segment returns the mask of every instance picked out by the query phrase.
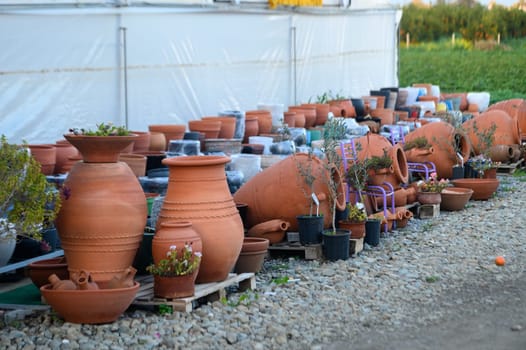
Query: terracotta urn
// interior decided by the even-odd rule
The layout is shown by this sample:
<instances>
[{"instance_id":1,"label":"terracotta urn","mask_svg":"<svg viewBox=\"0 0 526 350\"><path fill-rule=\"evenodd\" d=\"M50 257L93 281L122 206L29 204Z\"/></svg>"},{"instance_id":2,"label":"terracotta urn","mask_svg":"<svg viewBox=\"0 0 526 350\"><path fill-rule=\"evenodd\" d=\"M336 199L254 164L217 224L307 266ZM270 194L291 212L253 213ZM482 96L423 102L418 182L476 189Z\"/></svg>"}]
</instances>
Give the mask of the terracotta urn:
<instances>
[{"instance_id":1,"label":"terracotta urn","mask_svg":"<svg viewBox=\"0 0 526 350\"><path fill-rule=\"evenodd\" d=\"M429 161L434 163L438 178L451 178L453 172L452 167L460 162L456 154L460 153L464 164L468 159L470 154L471 148L469 139L465 133L446 122L439 121L426 124L408 133L405 137L406 144L420 137L425 137L427 141L431 146L433 151L427 155L421 154L417 157L413 158L412 153L406 153L408 162L417 162Z\"/></svg>"},{"instance_id":2,"label":"terracotta urn","mask_svg":"<svg viewBox=\"0 0 526 350\"><path fill-rule=\"evenodd\" d=\"M285 237L286 233L290 226L290 222L278 219L273 219L275 220L271 220L257 224L248 229L247 236L252 237L266 238L271 244L275 244L281 242Z\"/></svg>"},{"instance_id":3,"label":"terracotta urn","mask_svg":"<svg viewBox=\"0 0 526 350\"><path fill-rule=\"evenodd\" d=\"M462 210L470 199L474 191L470 188L454 187L448 187L441 192L441 196L442 200L440 204L440 210L455 211Z\"/></svg>"},{"instance_id":4,"label":"terracotta urn","mask_svg":"<svg viewBox=\"0 0 526 350\"><path fill-rule=\"evenodd\" d=\"M56 225L68 264L70 274L85 270L89 271L95 282L109 280L117 273L121 273L131 265L142 238L147 217L147 206L144 193L137 178L127 164L117 161L121 150L131 143L136 136L89 136L68 134L64 136L82 153L83 160L73 166L62 186L62 204L56 220Z\"/></svg>"},{"instance_id":5,"label":"terracotta urn","mask_svg":"<svg viewBox=\"0 0 526 350\"><path fill-rule=\"evenodd\" d=\"M450 182L456 187L472 189L473 193L470 199L475 200L488 200L497 191L499 184L499 179L481 178L464 178L462 179L455 179Z\"/></svg>"},{"instance_id":6,"label":"terracotta urn","mask_svg":"<svg viewBox=\"0 0 526 350\"><path fill-rule=\"evenodd\" d=\"M193 252L202 252L203 248L202 241L198 233L193 229L191 221L165 221L160 223L152 241L152 256L155 264L159 264L160 260L165 259L172 246L175 246L178 252L178 256L182 254L185 246L187 244L191 245Z\"/></svg>"},{"instance_id":7,"label":"terracotta urn","mask_svg":"<svg viewBox=\"0 0 526 350\"><path fill-rule=\"evenodd\" d=\"M163 164L169 168L169 178L165 198L158 217L157 228L162 228L161 223L169 221L191 221L194 230L200 235L202 242L202 256L201 264L197 278L197 283L218 282L226 279L234 266L242 246L244 234L243 224L235 203L230 192L226 178L225 165L230 161L230 157L220 156L188 156L186 157L176 157L163 159Z\"/></svg>"},{"instance_id":8,"label":"terracotta urn","mask_svg":"<svg viewBox=\"0 0 526 350\"><path fill-rule=\"evenodd\" d=\"M490 147L489 151L489 155L492 161L496 162L507 163L513 160L514 156L514 149L515 148L510 145L506 145L502 144L501 145L497 145Z\"/></svg>"},{"instance_id":9,"label":"terracotta urn","mask_svg":"<svg viewBox=\"0 0 526 350\"><path fill-rule=\"evenodd\" d=\"M250 209L247 214L247 226L251 227L270 220L279 219L290 223L290 231L298 231L297 216L309 213L311 197L306 198L305 193L306 184L303 179L298 173L298 166L309 166L309 155L301 153L290 156L259 172L243 185L234 195L235 202L247 203ZM319 213L331 213L328 198L328 188L325 181L314 181L313 191L317 196L320 202ZM339 171L335 169L335 180L338 185L337 208L344 211L346 205L345 198L345 186ZM319 174L319 180L328 175L328 171L322 160L313 156L312 161L313 174ZM324 215L324 227L329 227L331 223L331 215ZM276 203L287 203L284 205L276 205Z\"/></svg>"}]
</instances>

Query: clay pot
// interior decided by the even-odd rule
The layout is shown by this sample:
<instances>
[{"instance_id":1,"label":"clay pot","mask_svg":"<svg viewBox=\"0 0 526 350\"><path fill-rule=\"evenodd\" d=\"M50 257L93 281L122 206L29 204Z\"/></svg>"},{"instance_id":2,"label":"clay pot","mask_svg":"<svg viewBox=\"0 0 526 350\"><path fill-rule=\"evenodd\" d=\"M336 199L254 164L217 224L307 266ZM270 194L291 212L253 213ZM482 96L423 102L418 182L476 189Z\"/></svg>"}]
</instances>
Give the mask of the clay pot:
<instances>
[{"instance_id":1,"label":"clay pot","mask_svg":"<svg viewBox=\"0 0 526 350\"><path fill-rule=\"evenodd\" d=\"M153 125L149 125L148 128L150 132L160 132L164 134L165 138L165 148L161 150L166 150L169 144L169 141L174 140L179 140L183 139L184 134L186 130L186 125L178 124L155 124ZM152 149L150 145L150 150L154 151L159 149Z\"/></svg>"},{"instance_id":2,"label":"clay pot","mask_svg":"<svg viewBox=\"0 0 526 350\"><path fill-rule=\"evenodd\" d=\"M55 143L56 154L54 171L53 174L59 174L66 173L70 169L72 165L67 165L70 157L80 157L80 155L76 148L72 145L66 140L60 140Z\"/></svg>"},{"instance_id":3,"label":"clay pot","mask_svg":"<svg viewBox=\"0 0 526 350\"><path fill-rule=\"evenodd\" d=\"M319 103L315 103L317 104L303 104L300 106L310 107L314 107L316 111L316 113L315 126L322 125L324 125L327 120L328 116L328 114L330 111L330 106L327 102L327 104Z\"/></svg>"},{"instance_id":4,"label":"clay pot","mask_svg":"<svg viewBox=\"0 0 526 350\"><path fill-rule=\"evenodd\" d=\"M404 206L408 203L407 198L407 191L406 189L401 187L401 188L398 189L394 191L394 196L395 206L398 207Z\"/></svg>"},{"instance_id":5,"label":"clay pot","mask_svg":"<svg viewBox=\"0 0 526 350\"><path fill-rule=\"evenodd\" d=\"M51 289L56 290L78 290L77 286L72 280L68 279L63 279L59 278L56 274L52 274L48 276L48 278L49 284Z\"/></svg>"},{"instance_id":6,"label":"clay pot","mask_svg":"<svg viewBox=\"0 0 526 350\"><path fill-rule=\"evenodd\" d=\"M330 111L334 114L335 117L351 117L356 116L357 111L355 109L351 100L345 99L341 100L333 100L329 101L329 107Z\"/></svg>"},{"instance_id":7,"label":"clay pot","mask_svg":"<svg viewBox=\"0 0 526 350\"><path fill-rule=\"evenodd\" d=\"M80 270L78 273L74 273L71 277L70 279L76 284L78 289L81 290L98 290L99 288L98 284L93 281L89 272L84 270Z\"/></svg>"},{"instance_id":8,"label":"clay pot","mask_svg":"<svg viewBox=\"0 0 526 350\"><path fill-rule=\"evenodd\" d=\"M163 164L169 167L169 180L165 198L157 222L157 228L165 221L191 221L194 229L199 235L202 241L203 255L196 283L215 282L225 280L234 266L242 246L244 233L243 224L229 189L225 172L225 166L231 159L223 156L188 156L163 159Z\"/></svg>"},{"instance_id":9,"label":"clay pot","mask_svg":"<svg viewBox=\"0 0 526 350\"><path fill-rule=\"evenodd\" d=\"M437 192L419 192L421 191L417 192L417 199L420 204L440 204L441 202L441 194Z\"/></svg>"},{"instance_id":10,"label":"clay pot","mask_svg":"<svg viewBox=\"0 0 526 350\"><path fill-rule=\"evenodd\" d=\"M243 243L242 248L234 269L234 273L242 273L251 272L256 273L260 271L263 265L265 257L267 253L269 245L269 240L265 238L255 237L245 237Z\"/></svg>"},{"instance_id":11,"label":"clay pot","mask_svg":"<svg viewBox=\"0 0 526 350\"><path fill-rule=\"evenodd\" d=\"M380 118L381 122L380 121L381 125L389 125L394 124L394 112L392 109L384 108L378 108L370 112L372 117L375 117Z\"/></svg>"},{"instance_id":12,"label":"clay pot","mask_svg":"<svg viewBox=\"0 0 526 350\"><path fill-rule=\"evenodd\" d=\"M30 144L26 146L30 149L32 157L40 164L41 168L41 172L45 175L53 175L54 173L56 158L56 150L55 145L37 144Z\"/></svg>"},{"instance_id":13,"label":"clay pot","mask_svg":"<svg viewBox=\"0 0 526 350\"><path fill-rule=\"evenodd\" d=\"M305 122L304 127L306 128L310 128L314 126L316 122L316 108L313 106L301 105L303 106L289 106L288 110L292 112L296 112L303 113L305 117Z\"/></svg>"},{"instance_id":14,"label":"clay pot","mask_svg":"<svg viewBox=\"0 0 526 350\"><path fill-rule=\"evenodd\" d=\"M145 176L146 172L146 167L147 159L144 155L128 153L121 153L119 156L119 161L126 163L137 177Z\"/></svg>"},{"instance_id":15,"label":"clay pot","mask_svg":"<svg viewBox=\"0 0 526 350\"><path fill-rule=\"evenodd\" d=\"M469 157L471 149L469 138L461 130L455 129L451 124L440 121L426 124L421 127L416 129L405 136L406 143L410 142L419 137L425 137L433 149L433 152L424 157L412 158L411 153L406 153L408 162L418 162L429 161L434 163L438 178L451 178L453 172L452 167L460 162L456 154L458 151L462 156L464 164Z\"/></svg>"},{"instance_id":16,"label":"clay pot","mask_svg":"<svg viewBox=\"0 0 526 350\"><path fill-rule=\"evenodd\" d=\"M416 202L417 200L416 192L417 193L416 185L414 186L408 186L406 189L406 196L407 204L412 204Z\"/></svg>"},{"instance_id":17,"label":"clay pot","mask_svg":"<svg viewBox=\"0 0 526 350\"><path fill-rule=\"evenodd\" d=\"M132 303L140 286L136 281L133 286L128 288L107 289L103 288L96 290L53 290L51 284L44 285L40 289L41 293L46 302L67 322L75 323L96 324L115 322L119 317Z\"/></svg>"},{"instance_id":18,"label":"clay pot","mask_svg":"<svg viewBox=\"0 0 526 350\"><path fill-rule=\"evenodd\" d=\"M131 265L142 238L147 216L147 207L143 190L135 175L125 163L117 161L121 148L125 147L136 136L122 136L106 137L71 135L65 136L82 154L84 161L74 165L63 184L61 207L56 220L56 224L67 261L70 274L85 270L90 271L95 282L109 280L115 274L123 271ZM107 161L100 163L93 162L94 158ZM90 147L89 142L95 143L95 147ZM104 156L103 150L111 154ZM115 162L107 162L112 158Z\"/></svg>"},{"instance_id":19,"label":"clay pot","mask_svg":"<svg viewBox=\"0 0 526 350\"><path fill-rule=\"evenodd\" d=\"M411 211L407 210L405 206L400 206L402 207L397 207L395 208L396 222L396 227L397 229L406 227L409 220L413 217L413 213Z\"/></svg>"},{"instance_id":20,"label":"clay pot","mask_svg":"<svg viewBox=\"0 0 526 350\"><path fill-rule=\"evenodd\" d=\"M462 126L468 135L475 155L485 151L487 146L485 145L481 136L481 133L488 131L493 125L497 126L494 133L492 146L501 145L521 144L521 139L519 125L517 119L512 118L505 112L501 110L491 110L483 113L477 118L473 118L463 123Z\"/></svg>"},{"instance_id":21,"label":"clay pot","mask_svg":"<svg viewBox=\"0 0 526 350\"><path fill-rule=\"evenodd\" d=\"M149 151L150 147L150 139L151 137L150 132L146 131L131 131L132 134L136 134L138 136L134 142L132 151L133 153L140 152L144 152Z\"/></svg>"},{"instance_id":22,"label":"clay pot","mask_svg":"<svg viewBox=\"0 0 526 350\"><path fill-rule=\"evenodd\" d=\"M217 139L221 128L221 121L211 120L190 120L188 122L189 130L197 132L203 132L206 139Z\"/></svg>"},{"instance_id":23,"label":"clay pot","mask_svg":"<svg viewBox=\"0 0 526 350\"><path fill-rule=\"evenodd\" d=\"M454 211L462 210L470 199L473 193L473 190L469 188L453 187L448 187L441 192L441 199L440 208L441 210Z\"/></svg>"},{"instance_id":24,"label":"clay pot","mask_svg":"<svg viewBox=\"0 0 526 350\"><path fill-rule=\"evenodd\" d=\"M258 224L251 227L247 232L247 236L251 237L255 237L264 238L269 240L270 244L275 244L281 242L285 237L286 232L290 226L290 222L278 219L275 219L264 222Z\"/></svg>"},{"instance_id":25,"label":"clay pot","mask_svg":"<svg viewBox=\"0 0 526 350\"><path fill-rule=\"evenodd\" d=\"M167 147L167 142L164 133L160 132L158 132L150 131L150 138L149 151L154 152L166 151Z\"/></svg>"},{"instance_id":26,"label":"clay pot","mask_svg":"<svg viewBox=\"0 0 526 350\"><path fill-rule=\"evenodd\" d=\"M295 127L295 118L296 112L284 112L284 123L288 125L289 128L291 128Z\"/></svg>"},{"instance_id":27,"label":"clay pot","mask_svg":"<svg viewBox=\"0 0 526 350\"><path fill-rule=\"evenodd\" d=\"M487 111L496 110L502 110L509 114L513 118L517 119L521 132L521 139L526 140L526 99L508 99L510 100L501 101L492 105L488 107Z\"/></svg>"},{"instance_id":28,"label":"clay pot","mask_svg":"<svg viewBox=\"0 0 526 350\"><path fill-rule=\"evenodd\" d=\"M457 179L450 181L455 187L468 188L473 190L473 193L470 199L475 200L487 200L495 193L498 188L499 184L499 179L477 178L464 178L462 179Z\"/></svg>"},{"instance_id":29,"label":"clay pot","mask_svg":"<svg viewBox=\"0 0 526 350\"><path fill-rule=\"evenodd\" d=\"M152 254L154 263L159 264L160 260L165 259L172 246L176 246L179 256L183 253L185 244L191 244L193 252L202 252L202 241L198 233L193 229L191 221L166 221L165 222L161 222L152 241Z\"/></svg>"},{"instance_id":30,"label":"clay pot","mask_svg":"<svg viewBox=\"0 0 526 350\"><path fill-rule=\"evenodd\" d=\"M44 285L49 283L49 277L54 274L54 275L61 280L69 280L69 274L66 261L64 257L58 257L34 262L28 265L27 274L34 284L39 288Z\"/></svg>"},{"instance_id":31,"label":"clay pot","mask_svg":"<svg viewBox=\"0 0 526 350\"><path fill-rule=\"evenodd\" d=\"M254 116L257 118L258 126L258 135L261 134L267 134L271 132L272 130L272 115L270 111L266 110L250 110L245 112L246 117L249 116Z\"/></svg>"},{"instance_id":32,"label":"clay pot","mask_svg":"<svg viewBox=\"0 0 526 350\"><path fill-rule=\"evenodd\" d=\"M138 270L131 266L126 269L120 274L117 274L112 277L105 286L105 287L109 289L126 288L130 288L134 286L134 278Z\"/></svg>"},{"instance_id":33,"label":"clay pot","mask_svg":"<svg viewBox=\"0 0 526 350\"><path fill-rule=\"evenodd\" d=\"M234 195L234 201L248 204L250 209L247 214L247 226L251 227L263 222L279 218L290 223L290 230L298 232L298 227L296 217L309 212L311 199L305 197L304 192L307 186L298 174L297 166L308 166L309 158L308 154L297 154L294 156L290 156L269 167L255 175L240 188ZM315 181L313 191L317 196L320 202L319 212L324 213L331 213L328 198L328 189L325 181ZM344 211L346 205L345 200L345 186L339 171L336 169L335 181L339 184L337 208ZM326 168L320 159L312 157L312 174L319 174L319 180L328 175ZM331 215L325 215L324 227L329 227L331 223ZM276 205L276 203L286 203L286 205Z\"/></svg>"},{"instance_id":34,"label":"clay pot","mask_svg":"<svg viewBox=\"0 0 526 350\"><path fill-rule=\"evenodd\" d=\"M306 118L304 112L297 109L295 110L294 110L296 114L295 115L295 127L300 128L304 128L306 124Z\"/></svg>"},{"instance_id":35,"label":"clay pot","mask_svg":"<svg viewBox=\"0 0 526 350\"><path fill-rule=\"evenodd\" d=\"M365 221L361 222L353 222L345 220L340 220L338 223L338 227L339 229L348 230L350 231L350 238L353 239L359 239L365 236Z\"/></svg>"},{"instance_id":36,"label":"clay pot","mask_svg":"<svg viewBox=\"0 0 526 350\"><path fill-rule=\"evenodd\" d=\"M249 137L253 136L257 136L259 133L259 129L258 118L255 114L250 114L245 116L245 131L243 141L243 143L248 143L249 141Z\"/></svg>"},{"instance_id":37,"label":"clay pot","mask_svg":"<svg viewBox=\"0 0 526 350\"><path fill-rule=\"evenodd\" d=\"M172 299L177 298L189 297L195 294L195 284L196 278L198 274L198 270L197 270L190 274L177 276L162 276L154 275L154 296L162 298Z\"/></svg>"},{"instance_id":38,"label":"clay pot","mask_svg":"<svg viewBox=\"0 0 526 350\"><path fill-rule=\"evenodd\" d=\"M203 117L200 119L205 120L220 121L221 123L220 129L219 133L218 138L223 139L231 139L234 137L236 125L236 119L231 117L223 117L212 116L208 117Z\"/></svg>"}]
</instances>

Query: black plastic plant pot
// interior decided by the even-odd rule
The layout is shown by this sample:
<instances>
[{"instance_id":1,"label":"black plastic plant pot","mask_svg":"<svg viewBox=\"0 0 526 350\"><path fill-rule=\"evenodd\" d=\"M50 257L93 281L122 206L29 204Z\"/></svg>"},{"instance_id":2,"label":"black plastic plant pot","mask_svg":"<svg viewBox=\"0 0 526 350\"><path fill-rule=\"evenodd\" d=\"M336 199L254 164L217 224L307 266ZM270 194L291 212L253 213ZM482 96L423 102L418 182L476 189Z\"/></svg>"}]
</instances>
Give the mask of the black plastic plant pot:
<instances>
[{"instance_id":1,"label":"black plastic plant pot","mask_svg":"<svg viewBox=\"0 0 526 350\"><path fill-rule=\"evenodd\" d=\"M365 225L366 230L365 237L365 241L368 245L375 246L379 245L380 240L381 226L381 220L373 220L367 219Z\"/></svg>"},{"instance_id":2,"label":"black plastic plant pot","mask_svg":"<svg viewBox=\"0 0 526 350\"><path fill-rule=\"evenodd\" d=\"M338 229L335 233L331 231L324 231L322 235L323 235L323 250L325 258L330 261L345 260L349 259L350 253L350 231L346 230L342 230Z\"/></svg>"},{"instance_id":3,"label":"black plastic plant pot","mask_svg":"<svg viewBox=\"0 0 526 350\"><path fill-rule=\"evenodd\" d=\"M298 224L299 240L302 245L317 244L322 243L322 237L324 221L323 215L317 216L301 215L296 217Z\"/></svg>"}]
</instances>

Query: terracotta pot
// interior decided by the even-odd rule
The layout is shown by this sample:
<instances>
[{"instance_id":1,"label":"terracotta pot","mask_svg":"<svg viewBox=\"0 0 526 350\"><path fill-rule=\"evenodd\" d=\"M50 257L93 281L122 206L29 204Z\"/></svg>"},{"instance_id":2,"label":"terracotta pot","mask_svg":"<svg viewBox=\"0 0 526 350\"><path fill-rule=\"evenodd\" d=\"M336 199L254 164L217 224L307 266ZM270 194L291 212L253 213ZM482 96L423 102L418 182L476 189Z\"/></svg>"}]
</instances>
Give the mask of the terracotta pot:
<instances>
[{"instance_id":1,"label":"terracotta pot","mask_svg":"<svg viewBox=\"0 0 526 350\"><path fill-rule=\"evenodd\" d=\"M339 220L338 225L339 229L349 230L350 232L350 238L353 239L359 239L365 236L365 221L363 222L353 222L345 220Z\"/></svg>"},{"instance_id":2,"label":"terracotta pot","mask_svg":"<svg viewBox=\"0 0 526 350\"><path fill-rule=\"evenodd\" d=\"M170 299L188 297L194 295L195 291L195 284L196 278L198 274L198 270L197 270L190 274L178 276L154 276L154 295L158 297Z\"/></svg>"},{"instance_id":3,"label":"terracotta pot","mask_svg":"<svg viewBox=\"0 0 526 350\"><path fill-rule=\"evenodd\" d=\"M356 111L351 100L347 99L342 99L344 100L333 100L329 101L329 107L331 112L333 112L334 116L339 117L351 117L356 115Z\"/></svg>"},{"instance_id":4,"label":"terracotta pot","mask_svg":"<svg viewBox=\"0 0 526 350\"><path fill-rule=\"evenodd\" d=\"M440 208L441 210L454 211L462 210L470 199L473 193L473 190L469 188L453 187L448 187L441 192L441 199Z\"/></svg>"},{"instance_id":5,"label":"terracotta pot","mask_svg":"<svg viewBox=\"0 0 526 350\"><path fill-rule=\"evenodd\" d=\"M394 124L394 112L392 109L384 108L378 108L370 112L372 117L380 118L381 122L381 125L389 125Z\"/></svg>"},{"instance_id":6,"label":"terracotta pot","mask_svg":"<svg viewBox=\"0 0 526 350\"><path fill-rule=\"evenodd\" d=\"M245 131L243 141L243 143L248 143L249 141L249 137L253 136L257 136L259 133L259 127L258 120L257 116L253 114L250 114L245 116Z\"/></svg>"},{"instance_id":7,"label":"terracotta pot","mask_svg":"<svg viewBox=\"0 0 526 350\"><path fill-rule=\"evenodd\" d=\"M46 302L67 322L76 323L94 324L109 323L117 320L122 313L130 306L141 284L135 282L134 286L127 288L108 289L102 288L95 290L54 290L50 284L45 285L40 288L41 293Z\"/></svg>"},{"instance_id":8,"label":"terracotta pot","mask_svg":"<svg viewBox=\"0 0 526 350\"><path fill-rule=\"evenodd\" d=\"M136 135L122 136L92 136L67 134L63 136L74 146L75 146L82 156L83 162L86 163L116 163L119 159L120 153L124 151L125 148L132 144L137 137Z\"/></svg>"},{"instance_id":9,"label":"terracotta pot","mask_svg":"<svg viewBox=\"0 0 526 350\"><path fill-rule=\"evenodd\" d=\"M417 201L417 195L416 197L417 190L415 186L408 186L406 189L406 194L407 204L412 204Z\"/></svg>"},{"instance_id":10,"label":"terracotta pot","mask_svg":"<svg viewBox=\"0 0 526 350\"><path fill-rule=\"evenodd\" d=\"M304 112L296 109L295 112L295 127L300 128L304 128L306 123L306 120Z\"/></svg>"},{"instance_id":11,"label":"terracotta pot","mask_svg":"<svg viewBox=\"0 0 526 350\"><path fill-rule=\"evenodd\" d=\"M295 118L296 112L284 112L284 123L288 125L289 128L291 128L295 127Z\"/></svg>"},{"instance_id":12,"label":"terracotta pot","mask_svg":"<svg viewBox=\"0 0 526 350\"><path fill-rule=\"evenodd\" d=\"M41 172L45 175L53 175L55 167L56 157L56 150L55 145L39 144L30 144L26 146L30 149L32 157L40 164L41 168Z\"/></svg>"},{"instance_id":13,"label":"terracotta pot","mask_svg":"<svg viewBox=\"0 0 526 350\"><path fill-rule=\"evenodd\" d=\"M169 180L165 198L157 222L157 227L161 227L161 222L172 221L192 221L193 229L201 236L203 252L197 283L215 282L225 280L234 266L241 249L244 234L243 225L226 180L225 167L231 158L220 156L189 156L163 159L163 164L169 167Z\"/></svg>"},{"instance_id":14,"label":"terracotta pot","mask_svg":"<svg viewBox=\"0 0 526 350\"><path fill-rule=\"evenodd\" d=\"M166 150L169 144L169 141L174 140L179 140L183 139L184 134L186 130L186 125L178 124L154 124L148 126L149 132L160 132L164 134L165 138L165 147L162 151ZM160 150L158 149L152 149L150 144L150 151Z\"/></svg>"},{"instance_id":15,"label":"terracotta pot","mask_svg":"<svg viewBox=\"0 0 526 350\"><path fill-rule=\"evenodd\" d=\"M134 142L132 151L133 153L140 152L144 152L149 151L150 147L150 139L151 137L150 132L146 131L131 131L131 133L135 134L138 136Z\"/></svg>"},{"instance_id":16,"label":"terracotta pot","mask_svg":"<svg viewBox=\"0 0 526 350\"><path fill-rule=\"evenodd\" d=\"M189 129L190 131L203 132L206 139L212 138L213 139L217 139L221 128L221 121L211 120L189 120L188 123Z\"/></svg>"},{"instance_id":17,"label":"terracotta pot","mask_svg":"<svg viewBox=\"0 0 526 350\"><path fill-rule=\"evenodd\" d=\"M206 120L219 121L221 122L218 138L223 139L231 139L234 137L236 125L236 119L231 117L206 116L201 118L202 120Z\"/></svg>"},{"instance_id":18,"label":"terracotta pot","mask_svg":"<svg viewBox=\"0 0 526 350\"><path fill-rule=\"evenodd\" d=\"M126 163L137 177L145 176L146 172L146 168L147 158L144 156L139 154L125 153L121 153L119 156L119 161Z\"/></svg>"},{"instance_id":19,"label":"terracotta pot","mask_svg":"<svg viewBox=\"0 0 526 350\"><path fill-rule=\"evenodd\" d=\"M255 237L264 238L269 240L270 244L280 243L285 237L285 235L290 226L290 222L278 219L275 219L264 222L258 224L251 227L247 232L247 236L251 237Z\"/></svg>"},{"instance_id":20,"label":"terracotta pot","mask_svg":"<svg viewBox=\"0 0 526 350\"><path fill-rule=\"evenodd\" d=\"M66 140L60 140L55 143L56 154L54 172L54 174L62 174L67 172L71 168L72 164L68 165L70 157L80 157L78 150L70 143Z\"/></svg>"},{"instance_id":21,"label":"terracotta pot","mask_svg":"<svg viewBox=\"0 0 526 350\"><path fill-rule=\"evenodd\" d=\"M421 191L417 192L417 199L420 204L440 204L441 202L441 194L437 192L419 192Z\"/></svg>"},{"instance_id":22,"label":"terracotta pot","mask_svg":"<svg viewBox=\"0 0 526 350\"><path fill-rule=\"evenodd\" d=\"M499 110L491 110L483 113L477 118L473 118L463 123L462 125L469 137L474 153L479 154L485 151L487 146L484 143L481 133L488 132L494 124L496 127L493 137L493 141L492 146L501 145L521 144L521 139L519 125L517 119L510 117L506 112Z\"/></svg>"},{"instance_id":23,"label":"terracotta pot","mask_svg":"<svg viewBox=\"0 0 526 350\"><path fill-rule=\"evenodd\" d=\"M59 278L56 274L52 274L48 276L48 280L50 285L50 288L54 290L78 290L77 286L72 280L68 279L63 279Z\"/></svg>"},{"instance_id":24,"label":"terracotta pot","mask_svg":"<svg viewBox=\"0 0 526 350\"><path fill-rule=\"evenodd\" d=\"M27 274L33 283L39 288L44 285L49 283L49 277L54 274L56 276L61 280L69 280L69 274L66 261L64 257L57 257L59 258L47 259L43 260L34 262L28 265Z\"/></svg>"},{"instance_id":25,"label":"terracotta pot","mask_svg":"<svg viewBox=\"0 0 526 350\"><path fill-rule=\"evenodd\" d=\"M310 199L305 197L304 191L307 186L298 174L297 166L308 166L309 158L307 154L297 154L294 156L290 156L269 167L255 175L248 181L233 195L236 202L247 203L250 209L247 214L247 223L249 227L274 219L279 219L289 222L291 231L298 231L298 227L296 217L310 211ZM320 202L319 213L330 213L330 207L328 201L328 189L325 181L315 181L313 191L317 196ZM340 173L336 168L335 182L339 184L337 208L344 211L346 205L345 200L345 185ZM319 179L328 176L326 168L320 159L312 157L313 174L320 174ZM329 227L331 223L331 215L325 215L324 227ZM286 203L286 205L276 205L276 203Z\"/></svg>"},{"instance_id":26,"label":"terracotta pot","mask_svg":"<svg viewBox=\"0 0 526 350\"><path fill-rule=\"evenodd\" d=\"M526 140L526 99L510 99L508 100L502 101L494 104L488 107L487 111L496 110L503 110L518 121L519 127L521 131L521 139Z\"/></svg>"},{"instance_id":27,"label":"terracotta pot","mask_svg":"<svg viewBox=\"0 0 526 350\"><path fill-rule=\"evenodd\" d=\"M468 188L473 190L473 193L470 199L475 200L487 200L497 191L499 184L499 179L473 178L465 178L461 179L457 179L450 181L455 187Z\"/></svg>"},{"instance_id":28,"label":"terracotta pot","mask_svg":"<svg viewBox=\"0 0 526 350\"><path fill-rule=\"evenodd\" d=\"M313 106L309 106L304 105L300 106L289 106L288 110L294 112L296 112L303 113L305 117L305 122L304 127L306 128L310 128L314 126L316 122L316 108Z\"/></svg>"},{"instance_id":29,"label":"terracotta pot","mask_svg":"<svg viewBox=\"0 0 526 350\"><path fill-rule=\"evenodd\" d=\"M191 221L166 221L160 223L159 228L156 232L152 241L152 254L154 263L159 264L160 260L165 259L172 246L176 246L179 256L183 254L185 244L191 244L193 252L202 252L203 248L202 241L198 233L193 229Z\"/></svg>"},{"instance_id":30,"label":"terracotta pot","mask_svg":"<svg viewBox=\"0 0 526 350\"><path fill-rule=\"evenodd\" d=\"M396 190L395 189L394 194L395 206L398 207L404 206L408 203L407 198L407 190L404 188L400 188Z\"/></svg>"},{"instance_id":31,"label":"terracotta pot","mask_svg":"<svg viewBox=\"0 0 526 350\"><path fill-rule=\"evenodd\" d=\"M85 160L75 164L64 182L62 190L62 203L56 222L57 228L67 261L70 274L85 270L89 271L96 282L112 279L115 273L121 273L131 265L142 238L147 216L147 207L143 190L135 175L125 163L117 161L121 147L126 147L126 141L118 138L128 139L128 135L120 137L74 136L65 136L82 154ZM101 155L102 163L93 162L98 154L92 150L106 150L110 155ZM90 141L97 144L94 148L89 146ZM110 159L115 159L114 163L106 161ZM87 158L92 162L86 162Z\"/></svg>"},{"instance_id":32,"label":"terracotta pot","mask_svg":"<svg viewBox=\"0 0 526 350\"><path fill-rule=\"evenodd\" d=\"M160 152L160 151L164 152L167 148L167 144L165 135L161 132L158 132L150 131L150 138L149 151L156 152Z\"/></svg>"},{"instance_id":33,"label":"terracotta pot","mask_svg":"<svg viewBox=\"0 0 526 350\"><path fill-rule=\"evenodd\" d=\"M269 240L265 238L253 237L245 237L243 243L241 251L235 266L234 268L234 272L239 274L240 273L251 272L256 273L260 271L263 265L265 257L267 254L269 244Z\"/></svg>"},{"instance_id":34,"label":"terracotta pot","mask_svg":"<svg viewBox=\"0 0 526 350\"><path fill-rule=\"evenodd\" d=\"M327 104L319 103L315 103L317 104L303 104L300 106L313 107L314 107L316 111L316 116L315 125L324 125L327 120L328 116L328 114L330 111L330 106L327 102Z\"/></svg>"},{"instance_id":35,"label":"terracotta pot","mask_svg":"<svg viewBox=\"0 0 526 350\"><path fill-rule=\"evenodd\" d=\"M416 162L429 161L434 163L438 178L451 178L453 172L452 167L460 162L456 154L458 151L462 156L464 164L469 157L471 149L469 138L460 130L454 128L451 124L441 121L429 123L409 133L405 136L406 143L410 142L419 137L425 137L427 141L433 147L433 152L425 157L411 158L411 154L406 154L408 162Z\"/></svg>"},{"instance_id":36,"label":"terracotta pot","mask_svg":"<svg viewBox=\"0 0 526 350\"><path fill-rule=\"evenodd\" d=\"M135 282L134 278L138 270L131 266L126 269L120 274L113 275L115 276L105 284L105 288L111 289L124 288L129 288L133 287Z\"/></svg>"},{"instance_id":37,"label":"terracotta pot","mask_svg":"<svg viewBox=\"0 0 526 350\"><path fill-rule=\"evenodd\" d=\"M258 126L258 135L263 133L264 134L270 133L272 130L272 115L270 111L266 110L250 110L245 112L246 117L247 116L254 116L257 118Z\"/></svg>"}]
</instances>

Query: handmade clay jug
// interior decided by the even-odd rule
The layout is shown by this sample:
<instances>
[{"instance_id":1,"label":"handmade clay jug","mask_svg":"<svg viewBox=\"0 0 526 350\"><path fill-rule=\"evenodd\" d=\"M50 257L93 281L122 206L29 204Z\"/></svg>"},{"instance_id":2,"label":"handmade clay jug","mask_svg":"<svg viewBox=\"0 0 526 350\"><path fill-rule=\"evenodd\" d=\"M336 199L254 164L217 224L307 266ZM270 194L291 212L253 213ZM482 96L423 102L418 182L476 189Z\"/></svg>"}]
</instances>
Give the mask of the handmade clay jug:
<instances>
[{"instance_id":1,"label":"handmade clay jug","mask_svg":"<svg viewBox=\"0 0 526 350\"><path fill-rule=\"evenodd\" d=\"M165 158L162 163L169 167L169 180L164 201L157 222L157 227L162 228L161 223L169 221L192 221L193 229L200 235L202 242L202 256L201 264L197 278L197 283L218 282L226 279L234 266L242 246L244 233L242 221L231 194L226 180L225 165L230 161L230 157L220 156L189 156L181 157Z\"/></svg>"},{"instance_id":2,"label":"handmade clay jug","mask_svg":"<svg viewBox=\"0 0 526 350\"><path fill-rule=\"evenodd\" d=\"M83 161L76 163L70 171L62 187L62 204L56 220L56 224L68 264L69 273L76 273L83 269L89 271L95 282L106 281L131 266L135 255L143 236L147 215L147 206L144 193L138 180L126 163L117 161L121 150L133 141L136 136L102 136L64 135L79 150L83 157Z\"/></svg>"}]
</instances>

